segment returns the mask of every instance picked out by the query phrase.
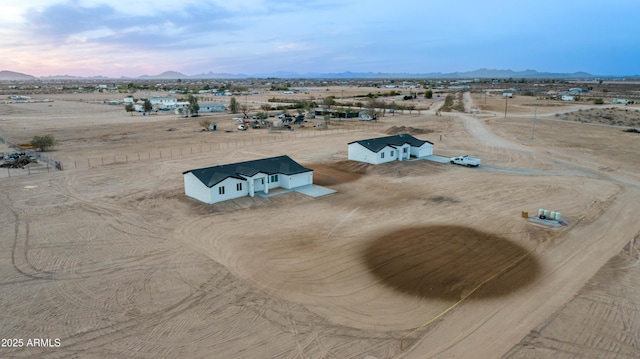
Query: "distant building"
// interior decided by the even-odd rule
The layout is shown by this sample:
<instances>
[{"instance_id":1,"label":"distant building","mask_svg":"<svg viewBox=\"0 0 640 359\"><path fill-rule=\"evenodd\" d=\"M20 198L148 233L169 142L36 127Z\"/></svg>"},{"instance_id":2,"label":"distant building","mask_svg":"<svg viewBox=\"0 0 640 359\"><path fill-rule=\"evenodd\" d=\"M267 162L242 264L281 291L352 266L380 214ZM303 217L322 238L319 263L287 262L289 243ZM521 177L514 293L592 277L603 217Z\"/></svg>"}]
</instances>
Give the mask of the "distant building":
<instances>
[{"instance_id":1,"label":"distant building","mask_svg":"<svg viewBox=\"0 0 640 359\"><path fill-rule=\"evenodd\" d=\"M177 98L171 97L151 97L150 96L149 101L154 108L156 108L164 110L168 110L175 109L176 107L177 102Z\"/></svg>"},{"instance_id":2,"label":"distant building","mask_svg":"<svg viewBox=\"0 0 640 359\"><path fill-rule=\"evenodd\" d=\"M629 100L627 99L617 98L613 98L612 101L613 104L625 104L625 105L629 103Z\"/></svg>"},{"instance_id":3,"label":"distant building","mask_svg":"<svg viewBox=\"0 0 640 359\"><path fill-rule=\"evenodd\" d=\"M570 88L568 92L572 94L578 94L587 93L588 91L588 90L580 88Z\"/></svg>"},{"instance_id":4,"label":"distant building","mask_svg":"<svg viewBox=\"0 0 640 359\"><path fill-rule=\"evenodd\" d=\"M561 98L562 101L575 101L575 100L574 96L570 95L562 95Z\"/></svg>"},{"instance_id":5,"label":"distant building","mask_svg":"<svg viewBox=\"0 0 640 359\"><path fill-rule=\"evenodd\" d=\"M199 113L208 113L219 112L223 112L226 110L227 106L223 104L199 104Z\"/></svg>"}]
</instances>

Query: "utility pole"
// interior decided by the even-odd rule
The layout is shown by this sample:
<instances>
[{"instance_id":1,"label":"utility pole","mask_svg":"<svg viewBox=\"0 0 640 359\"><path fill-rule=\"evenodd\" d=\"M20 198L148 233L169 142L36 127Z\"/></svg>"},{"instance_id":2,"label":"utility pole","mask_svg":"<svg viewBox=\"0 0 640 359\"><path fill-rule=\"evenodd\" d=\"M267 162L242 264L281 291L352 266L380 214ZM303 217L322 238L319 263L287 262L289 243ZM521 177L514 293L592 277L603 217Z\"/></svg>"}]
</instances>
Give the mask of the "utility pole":
<instances>
[{"instance_id":1,"label":"utility pole","mask_svg":"<svg viewBox=\"0 0 640 359\"><path fill-rule=\"evenodd\" d=\"M537 111L537 105L535 105L533 121L532 128L532 132L531 139L534 139L535 123Z\"/></svg>"},{"instance_id":2,"label":"utility pole","mask_svg":"<svg viewBox=\"0 0 640 359\"><path fill-rule=\"evenodd\" d=\"M487 98L487 92L485 89L484 93L485 97L484 95L484 103L486 106Z\"/></svg>"},{"instance_id":3,"label":"utility pole","mask_svg":"<svg viewBox=\"0 0 640 359\"><path fill-rule=\"evenodd\" d=\"M506 119L507 115L507 110L508 96L505 96L505 114L504 116Z\"/></svg>"}]
</instances>

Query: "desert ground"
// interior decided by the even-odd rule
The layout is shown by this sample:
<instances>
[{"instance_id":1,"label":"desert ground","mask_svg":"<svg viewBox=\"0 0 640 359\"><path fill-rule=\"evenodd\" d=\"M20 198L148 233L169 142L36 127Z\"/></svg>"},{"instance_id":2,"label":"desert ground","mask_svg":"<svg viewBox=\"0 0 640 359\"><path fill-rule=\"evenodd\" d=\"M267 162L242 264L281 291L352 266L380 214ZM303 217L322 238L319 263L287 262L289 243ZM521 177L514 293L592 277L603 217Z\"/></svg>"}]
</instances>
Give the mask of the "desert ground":
<instances>
[{"instance_id":1,"label":"desert ground","mask_svg":"<svg viewBox=\"0 0 640 359\"><path fill-rule=\"evenodd\" d=\"M312 120L294 131L255 129L237 133L231 114L201 116L217 122L220 131L202 132L197 119L168 114L143 116L101 103L102 95L56 95L50 103L0 104L0 135L22 144L39 134L53 134L58 142L49 155L62 163L65 170L0 179L0 278L2 312L0 323L2 338L30 339L43 338L59 339L59 345L0 347L1 357L22 358L374 358L630 358L640 356L639 246L628 244L639 235L640 187L640 134L623 132L629 126L639 127L638 107L563 103L526 97L509 98L465 93L465 113L435 113L444 98L418 99L420 111L387 114L373 122L333 119L328 128L316 126L324 120ZM267 198L242 198L208 206L184 196L182 174L185 170L284 154L314 170L314 182L338 192L316 199L293 192ZM473 169L423 160L398 162L375 166L347 160L347 142L390 134L405 130L433 143L435 155L452 156L467 154L483 159L481 167ZM569 225L562 227L545 226L522 218L522 210L534 215L540 207L560 212ZM585 114L606 110L612 121ZM332 93L347 97L355 90L337 88ZM257 104L264 99L253 97L245 100Z\"/></svg>"}]
</instances>

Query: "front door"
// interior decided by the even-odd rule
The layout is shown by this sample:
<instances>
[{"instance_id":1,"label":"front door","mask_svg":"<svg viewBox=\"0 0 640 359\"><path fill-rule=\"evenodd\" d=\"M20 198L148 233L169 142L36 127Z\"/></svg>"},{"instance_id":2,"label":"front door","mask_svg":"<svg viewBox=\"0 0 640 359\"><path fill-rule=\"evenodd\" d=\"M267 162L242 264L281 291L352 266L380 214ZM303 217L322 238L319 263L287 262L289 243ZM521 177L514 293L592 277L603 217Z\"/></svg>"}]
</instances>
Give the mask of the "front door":
<instances>
[{"instance_id":1,"label":"front door","mask_svg":"<svg viewBox=\"0 0 640 359\"><path fill-rule=\"evenodd\" d=\"M258 179L254 179L254 189L256 192L259 191L264 191L265 187L264 178L256 178Z\"/></svg>"}]
</instances>

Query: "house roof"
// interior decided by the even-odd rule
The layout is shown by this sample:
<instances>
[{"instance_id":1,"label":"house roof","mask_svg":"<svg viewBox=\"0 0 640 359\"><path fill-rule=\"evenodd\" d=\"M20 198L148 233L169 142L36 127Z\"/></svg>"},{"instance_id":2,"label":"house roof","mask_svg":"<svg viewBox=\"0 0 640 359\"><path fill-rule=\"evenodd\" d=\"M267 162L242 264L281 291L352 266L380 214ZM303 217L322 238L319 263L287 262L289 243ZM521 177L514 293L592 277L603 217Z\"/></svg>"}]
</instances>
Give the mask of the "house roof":
<instances>
[{"instance_id":1,"label":"house roof","mask_svg":"<svg viewBox=\"0 0 640 359\"><path fill-rule=\"evenodd\" d=\"M413 147L420 147L426 143L433 145L431 142L423 140L418 139L409 134L401 134L397 135L355 141L348 144L357 143L370 150L374 152L377 152L387 146L395 147L405 145L403 144L408 144Z\"/></svg>"},{"instance_id":2,"label":"house roof","mask_svg":"<svg viewBox=\"0 0 640 359\"><path fill-rule=\"evenodd\" d=\"M251 177L258 173L263 173L269 175L277 174L292 175L312 171L312 170L302 166L287 156L281 156L217 166L190 170L182 173L184 174L191 173L199 179L204 184L208 187L212 187L218 183L229 177L243 180L247 177Z\"/></svg>"}]
</instances>

